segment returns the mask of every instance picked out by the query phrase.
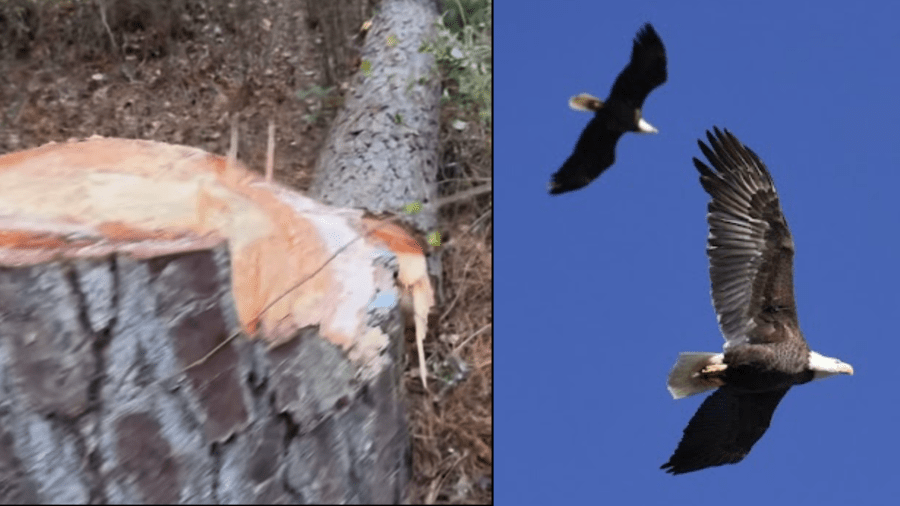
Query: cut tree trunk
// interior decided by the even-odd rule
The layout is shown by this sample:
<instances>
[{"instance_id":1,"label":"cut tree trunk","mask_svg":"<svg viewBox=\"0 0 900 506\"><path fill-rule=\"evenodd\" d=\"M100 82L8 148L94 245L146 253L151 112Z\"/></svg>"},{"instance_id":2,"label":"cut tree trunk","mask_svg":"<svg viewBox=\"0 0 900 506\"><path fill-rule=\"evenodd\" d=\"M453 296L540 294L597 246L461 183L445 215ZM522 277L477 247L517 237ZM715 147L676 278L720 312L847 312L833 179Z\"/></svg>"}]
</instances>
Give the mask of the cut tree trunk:
<instances>
[{"instance_id":1,"label":"cut tree trunk","mask_svg":"<svg viewBox=\"0 0 900 506\"><path fill-rule=\"evenodd\" d=\"M409 477L409 443L400 380L403 345L392 241L411 241L354 211L322 205L197 149L145 141L93 138L86 141L54 144L0 158L0 502L143 503L402 502Z\"/></svg>"},{"instance_id":2,"label":"cut tree trunk","mask_svg":"<svg viewBox=\"0 0 900 506\"><path fill-rule=\"evenodd\" d=\"M437 207L426 205L437 198L437 166L440 102L440 86L432 55L418 51L422 44L432 36L438 16L434 0L383 0L366 37L361 55L361 64L346 96L345 107L338 113L318 159L310 194L319 200L334 205L365 209L376 214L401 212L407 204L417 201L425 204L419 213L401 218L422 231L433 230L437 223Z\"/></svg>"}]
</instances>

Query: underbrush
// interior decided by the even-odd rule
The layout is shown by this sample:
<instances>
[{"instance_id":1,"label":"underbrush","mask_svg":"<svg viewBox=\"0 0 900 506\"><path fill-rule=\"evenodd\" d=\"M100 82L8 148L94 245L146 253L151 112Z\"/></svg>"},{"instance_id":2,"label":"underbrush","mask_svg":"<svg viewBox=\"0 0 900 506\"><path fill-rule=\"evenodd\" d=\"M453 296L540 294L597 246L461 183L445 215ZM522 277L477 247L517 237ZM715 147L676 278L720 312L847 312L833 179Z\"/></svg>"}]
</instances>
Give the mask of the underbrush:
<instances>
[{"instance_id":1,"label":"underbrush","mask_svg":"<svg viewBox=\"0 0 900 506\"><path fill-rule=\"evenodd\" d=\"M441 75L444 92L443 96L440 139L441 196L449 196L469 192L473 197L443 207L441 219L445 234L442 246L443 285L438 306L432 318L434 330L426 343L430 371L435 372L439 380L432 393L424 393L417 374L411 368L407 378L407 387L411 392L411 427L413 434L413 485L410 496L410 503L485 503L493 501L493 345L493 288L492 249L493 241L492 176L492 0L447 0L447 9L434 41L421 48L435 55Z\"/></svg>"}]
</instances>

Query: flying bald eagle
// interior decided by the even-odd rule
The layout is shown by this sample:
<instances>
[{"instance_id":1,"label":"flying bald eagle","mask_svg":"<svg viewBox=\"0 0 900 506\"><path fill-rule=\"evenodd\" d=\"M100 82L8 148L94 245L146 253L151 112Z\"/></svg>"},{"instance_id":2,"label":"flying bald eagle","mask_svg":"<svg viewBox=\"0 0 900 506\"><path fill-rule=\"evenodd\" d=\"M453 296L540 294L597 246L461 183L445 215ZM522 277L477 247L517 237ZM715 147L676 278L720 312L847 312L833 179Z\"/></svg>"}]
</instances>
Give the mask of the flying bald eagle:
<instances>
[{"instance_id":1,"label":"flying bald eagle","mask_svg":"<svg viewBox=\"0 0 900 506\"><path fill-rule=\"evenodd\" d=\"M800 331L794 297L792 270L794 245L771 177L762 161L726 129L724 133L715 128L715 134L706 133L712 150L701 141L699 146L712 168L694 158L702 186L712 198L708 206L709 233L707 251L710 261L711 293L720 328L725 340L724 353L681 353L668 378L668 388L675 400L718 387L702 404L687 426L674 454L661 468L672 474L688 473L709 467L740 462L766 431L778 403L792 386L837 374L854 374L851 366L837 359L824 356L810 350Z\"/></svg>"},{"instance_id":2,"label":"flying bald eagle","mask_svg":"<svg viewBox=\"0 0 900 506\"><path fill-rule=\"evenodd\" d=\"M594 117L583 131L572 154L552 177L549 187L550 194L558 194L579 189L589 184L614 163L616 143L625 132L632 131L640 133L657 133L657 129L643 119L641 109L645 100L651 91L665 82L667 78L666 55L662 40L648 22L639 31L633 43L631 61L618 76L605 103L599 99L585 93L571 98L569 104L572 109L595 112Z\"/></svg>"}]
</instances>

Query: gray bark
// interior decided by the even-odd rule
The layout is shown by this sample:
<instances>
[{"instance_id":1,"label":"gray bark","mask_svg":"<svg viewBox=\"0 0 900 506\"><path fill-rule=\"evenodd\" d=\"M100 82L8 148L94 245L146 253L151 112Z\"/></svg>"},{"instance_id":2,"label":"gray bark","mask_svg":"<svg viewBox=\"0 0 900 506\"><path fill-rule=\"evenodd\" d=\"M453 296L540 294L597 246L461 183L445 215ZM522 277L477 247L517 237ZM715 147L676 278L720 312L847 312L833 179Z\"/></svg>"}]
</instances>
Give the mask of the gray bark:
<instances>
[{"instance_id":1,"label":"gray bark","mask_svg":"<svg viewBox=\"0 0 900 506\"><path fill-rule=\"evenodd\" d=\"M354 78L343 109L338 113L316 165L315 177L310 193L319 200L335 205L362 208L377 214L385 212L398 213L406 204L417 201L427 204L437 198L437 165L440 101L440 88L432 55L419 52L420 45L433 34L438 15L433 0L384 0L365 40L361 56L363 65ZM403 218L421 230L432 230L437 224L437 209L426 205L421 212Z\"/></svg>"},{"instance_id":2,"label":"gray bark","mask_svg":"<svg viewBox=\"0 0 900 506\"><path fill-rule=\"evenodd\" d=\"M409 476L409 444L404 410L399 392L402 326L398 308L370 310L369 321L391 337L388 365L374 375L360 377L344 351L318 335L315 327L302 329L287 343L271 350L262 342L237 338L197 366L186 369L232 335L238 324L231 294L228 250L224 244L212 248L141 259L122 253L96 258L60 259L28 266L0 266L0 502L141 503L219 503L400 502Z\"/></svg>"}]
</instances>

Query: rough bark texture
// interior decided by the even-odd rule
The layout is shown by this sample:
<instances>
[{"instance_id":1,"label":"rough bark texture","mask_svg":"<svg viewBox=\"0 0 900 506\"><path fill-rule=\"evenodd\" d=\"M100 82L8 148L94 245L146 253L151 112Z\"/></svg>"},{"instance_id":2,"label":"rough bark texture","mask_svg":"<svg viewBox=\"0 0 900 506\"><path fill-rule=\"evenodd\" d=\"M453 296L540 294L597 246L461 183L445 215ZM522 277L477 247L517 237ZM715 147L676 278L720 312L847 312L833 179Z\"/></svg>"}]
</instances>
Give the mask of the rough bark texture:
<instances>
[{"instance_id":1,"label":"rough bark texture","mask_svg":"<svg viewBox=\"0 0 900 506\"><path fill-rule=\"evenodd\" d=\"M366 37L361 56L362 64L347 95L345 107L338 113L317 163L315 177L310 194L329 204L366 209L374 213L397 212L407 204L416 201L427 203L436 199L440 88L431 55L419 52L420 45L431 36L438 14L433 0L384 0ZM426 205L420 213L404 218L422 231L435 228L437 209Z\"/></svg>"},{"instance_id":2,"label":"rough bark texture","mask_svg":"<svg viewBox=\"0 0 900 506\"><path fill-rule=\"evenodd\" d=\"M316 327L302 329L291 341L271 350L262 341L234 340L200 365L183 371L228 337L238 324L231 296L228 251L223 243L214 248L141 259L124 254L53 261L35 265L0 268L0 484L0 501L18 503L43 502L101 503L248 502L397 502L402 500L409 470L405 415L397 389L400 371L395 361L370 380L359 381L343 350L317 335ZM401 330L397 307L372 314L387 335L397 336ZM385 352L399 358L400 349Z\"/></svg>"}]
</instances>

